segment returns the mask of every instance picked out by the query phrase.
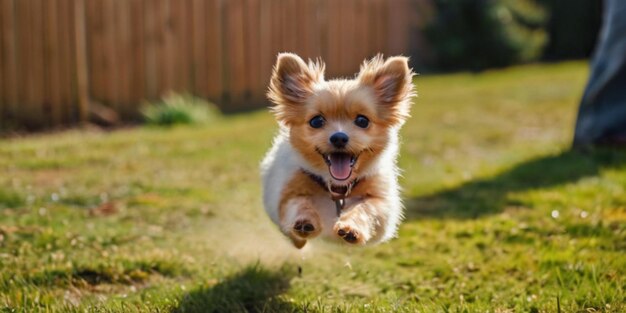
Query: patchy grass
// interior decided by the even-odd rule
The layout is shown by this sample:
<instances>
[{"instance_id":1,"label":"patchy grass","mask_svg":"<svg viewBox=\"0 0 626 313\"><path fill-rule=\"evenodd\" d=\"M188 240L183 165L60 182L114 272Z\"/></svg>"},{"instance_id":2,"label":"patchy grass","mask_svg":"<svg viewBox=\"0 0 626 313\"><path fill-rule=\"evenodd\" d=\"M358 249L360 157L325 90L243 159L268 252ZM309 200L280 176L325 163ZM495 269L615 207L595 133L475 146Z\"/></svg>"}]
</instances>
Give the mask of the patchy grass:
<instances>
[{"instance_id":1,"label":"patchy grass","mask_svg":"<svg viewBox=\"0 0 626 313\"><path fill-rule=\"evenodd\" d=\"M417 77L419 96L414 105L413 116L403 130L402 165L407 211L398 239L366 250L314 242L303 251L294 250L267 218L261 206L257 166L277 129L271 115L264 111L221 118L204 127L142 128L105 133L77 131L0 140L0 307L9 312L85 312L215 312L238 311L269 312L416 312L507 312L556 312L559 305L562 312L626 311L626 151L600 150L583 153L569 151L575 113L588 70L582 62L510 68L486 73Z\"/></svg>"}]
</instances>

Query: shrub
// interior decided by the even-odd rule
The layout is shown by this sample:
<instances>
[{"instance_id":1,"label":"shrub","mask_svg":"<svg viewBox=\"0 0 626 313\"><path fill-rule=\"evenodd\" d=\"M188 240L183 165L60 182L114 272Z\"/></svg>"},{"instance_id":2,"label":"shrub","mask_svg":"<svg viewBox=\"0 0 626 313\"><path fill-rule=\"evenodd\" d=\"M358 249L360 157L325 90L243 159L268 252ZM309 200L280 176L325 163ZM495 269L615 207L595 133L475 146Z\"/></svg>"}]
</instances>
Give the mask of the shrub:
<instances>
[{"instance_id":1,"label":"shrub","mask_svg":"<svg viewBox=\"0 0 626 313\"><path fill-rule=\"evenodd\" d=\"M602 1L576 0L570 0L566 1L558 0L541 0L539 1L551 11L547 29L550 39L545 50L544 58L548 60L554 60L578 58L586 58L590 56L596 44L601 23L602 17Z\"/></svg>"},{"instance_id":2,"label":"shrub","mask_svg":"<svg viewBox=\"0 0 626 313\"><path fill-rule=\"evenodd\" d=\"M220 113L213 104L204 100L189 95L169 94L156 104L150 103L145 104L141 112L147 124L163 126L169 126L179 124L204 124L217 117Z\"/></svg>"},{"instance_id":3,"label":"shrub","mask_svg":"<svg viewBox=\"0 0 626 313\"><path fill-rule=\"evenodd\" d=\"M443 70L462 69L480 70L490 67L499 67L521 62L538 60L547 41L547 34L545 30L547 15L545 8L533 0L434 0L437 14L427 28L426 33L433 47L436 57L435 63L438 68Z\"/></svg>"}]
</instances>

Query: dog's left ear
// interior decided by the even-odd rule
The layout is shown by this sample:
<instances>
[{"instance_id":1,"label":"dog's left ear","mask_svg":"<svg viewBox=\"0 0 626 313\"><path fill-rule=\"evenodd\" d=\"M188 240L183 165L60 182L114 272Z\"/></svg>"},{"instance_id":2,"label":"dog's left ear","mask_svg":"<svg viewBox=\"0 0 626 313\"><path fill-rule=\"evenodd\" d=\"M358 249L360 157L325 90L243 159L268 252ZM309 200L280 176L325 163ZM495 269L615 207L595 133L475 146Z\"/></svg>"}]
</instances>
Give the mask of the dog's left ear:
<instances>
[{"instance_id":1,"label":"dog's left ear","mask_svg":"<svg viewBox=\"0 0 626 313\"><path fill-rule=\"evenodd\" d=\"M358 78L360 84L368 86L373 89L376 99L383 108L382 109L389 111L389 117L399 122L403 121L409 114L410 105L409 100L414 95L413 88L412 78L414 74L408 66L408 57L396 56L384 60L381 54L372 59L364 62L359 73Z\"/></svg>"}]
</instances>

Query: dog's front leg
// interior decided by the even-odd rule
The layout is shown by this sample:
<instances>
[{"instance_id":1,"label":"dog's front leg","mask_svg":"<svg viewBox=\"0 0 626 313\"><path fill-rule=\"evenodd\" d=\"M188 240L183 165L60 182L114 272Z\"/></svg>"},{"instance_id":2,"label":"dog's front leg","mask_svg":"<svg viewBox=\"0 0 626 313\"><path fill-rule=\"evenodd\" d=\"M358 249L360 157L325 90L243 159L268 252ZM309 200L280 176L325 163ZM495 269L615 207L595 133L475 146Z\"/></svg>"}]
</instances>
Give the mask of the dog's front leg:
<instances>
[{"instance_id":1,"label":"dog's front leg","mask_svg":"<svg viewBox=\"0 0 626 313\"><path fill-rule=\"evenodd\" d=\"M338 220L334 226L334 232L345 241L352 244L363 245L372 240L377 241L382 235L383 229L388 219L385 213L388 205L383 199L379 198L369 197L346 208L342 212Z\"/></svg>"},{"instance_id":2,"label":"dog's front leg","mask_svg":"<svg viewBox=\"0 0 626 313\"><path fill-rule=\"evenodd\" d=\"M306 243L308 239L312 239L321 233L321 224L319 215L313 205L311 198L306 196L300 196L286 200L281 210L281 218L280 223L281 229L291 240L298 249L302 248Z\"/></svg>"}]
</instances>

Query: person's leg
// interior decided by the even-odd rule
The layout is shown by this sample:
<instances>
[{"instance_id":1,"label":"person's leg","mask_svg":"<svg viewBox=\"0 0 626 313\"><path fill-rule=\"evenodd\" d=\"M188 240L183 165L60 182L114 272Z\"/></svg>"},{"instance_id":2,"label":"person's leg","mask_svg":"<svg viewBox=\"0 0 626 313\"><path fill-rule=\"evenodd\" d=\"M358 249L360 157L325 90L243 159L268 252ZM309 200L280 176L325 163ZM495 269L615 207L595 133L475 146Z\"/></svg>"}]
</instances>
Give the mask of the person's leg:
<instances>
[{"instance_id":1,"label":"person's leg","mask_svg":"<svg viewBox=\"0 0 626 313\"><path fill-rule=\"evenodd\" d=\"M603 16L603 24L599 40L591 64L591 74L580 105L573 143L575 147L580 147L603 144L616 145L626 145L626 0L605 0L605 6Z\"/></svg>"}]
</instances>

